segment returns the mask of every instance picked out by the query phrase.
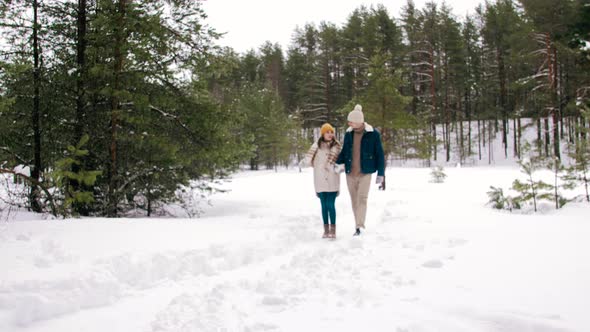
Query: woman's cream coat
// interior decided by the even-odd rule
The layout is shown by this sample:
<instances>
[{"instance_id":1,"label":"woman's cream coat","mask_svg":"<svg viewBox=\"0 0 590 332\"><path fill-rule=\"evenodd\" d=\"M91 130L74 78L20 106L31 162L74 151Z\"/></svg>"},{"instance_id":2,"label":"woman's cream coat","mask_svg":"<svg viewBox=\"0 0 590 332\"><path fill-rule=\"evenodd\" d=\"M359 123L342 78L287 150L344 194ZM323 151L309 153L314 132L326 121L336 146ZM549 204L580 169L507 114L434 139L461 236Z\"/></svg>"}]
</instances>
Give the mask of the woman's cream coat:
<instances>
[{"instance_id":1,"label":"woman's cream coat","mask_svg":"<svg viewBox=\"0 0 590 332\"><path fill-rule=\"evenodd\" d=\"M337 158L341 149L341 145L337 142L331 149L328 144L323 141L318 148L318 142L315 142L306 155L302 162L303 166L312 166L314 170L314 185L316 193L323 192L339 192L340 188L340 173L336 172L334 168L334 162Z\"/></svg>"}]
</instances>

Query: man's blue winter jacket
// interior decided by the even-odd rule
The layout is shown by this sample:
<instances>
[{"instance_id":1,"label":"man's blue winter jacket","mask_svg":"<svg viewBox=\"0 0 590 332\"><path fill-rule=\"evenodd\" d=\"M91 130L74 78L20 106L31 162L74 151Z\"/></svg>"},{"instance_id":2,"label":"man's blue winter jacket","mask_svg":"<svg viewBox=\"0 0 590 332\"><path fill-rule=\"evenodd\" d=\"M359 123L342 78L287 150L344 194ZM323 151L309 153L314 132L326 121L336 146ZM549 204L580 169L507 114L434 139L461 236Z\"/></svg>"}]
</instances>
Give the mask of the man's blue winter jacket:
<instances>
[{"instance_id":1,"label":"man's blue winter jacket","mask_svg":"<svg viewBox=\"0 0 590 332\"><path fill-rule=\"evenodd\" d=\"M365 123L365 131L361 140L361 172L365 174L371 174L377 171L377 176L384 176L385 161L384 156L380 133L370 125ZM349 127L344 137L343 147L336 163L345 165L345 171L348 175L351 171L352 159L352 149L353 137L354 131Z\"/></svg>"}]
</instances>

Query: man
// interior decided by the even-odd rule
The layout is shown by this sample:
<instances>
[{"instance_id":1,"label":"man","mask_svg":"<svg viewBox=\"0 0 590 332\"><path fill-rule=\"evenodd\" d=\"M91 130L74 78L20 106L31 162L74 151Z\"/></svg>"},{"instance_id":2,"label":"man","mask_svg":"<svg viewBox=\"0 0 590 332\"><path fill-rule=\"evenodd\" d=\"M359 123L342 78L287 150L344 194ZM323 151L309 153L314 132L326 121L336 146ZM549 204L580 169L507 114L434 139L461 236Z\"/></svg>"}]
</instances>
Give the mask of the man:
<instances>
[{"instance_id":1,"label":"man","mask_svg":"<svg viewBox=\"0 0 590 332\"><path fill-rule=\"evenodd\" d=\"M347 117L349 127L346 132L344 137L343 148L336 162L338 164L344 164L345 168L347 184L351 199L356 226L355 236L362 234L360 229L365 227L365 222L367 207L367 202L371 181L371 174L377 172L376 183L383 188L385 183L384 174L385 162L380 133L370 125L364 122L364 116L362 112L362 106L357 104Z\"/></svg>"}]
</instances>

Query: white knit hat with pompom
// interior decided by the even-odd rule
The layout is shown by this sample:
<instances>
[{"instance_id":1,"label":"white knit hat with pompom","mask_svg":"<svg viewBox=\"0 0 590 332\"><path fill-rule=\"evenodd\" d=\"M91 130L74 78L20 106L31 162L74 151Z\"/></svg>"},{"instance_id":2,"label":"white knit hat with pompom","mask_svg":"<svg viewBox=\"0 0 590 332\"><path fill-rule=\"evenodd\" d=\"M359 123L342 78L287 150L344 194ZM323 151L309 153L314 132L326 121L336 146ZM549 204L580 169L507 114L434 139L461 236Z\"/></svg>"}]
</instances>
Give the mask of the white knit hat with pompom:
<instances>
[{"instance_id":1,"label":"white knit hat with pompom","mask_svg":"<svg viewBox=\"0 0 590 332\"><path fill-rule=\"evenodd\" d=\"M364 123L364 116L362 110L362 106L359 104L357 104L352 111L348 114L347 121L355 123Z\"/></svg>"}]
</instances>

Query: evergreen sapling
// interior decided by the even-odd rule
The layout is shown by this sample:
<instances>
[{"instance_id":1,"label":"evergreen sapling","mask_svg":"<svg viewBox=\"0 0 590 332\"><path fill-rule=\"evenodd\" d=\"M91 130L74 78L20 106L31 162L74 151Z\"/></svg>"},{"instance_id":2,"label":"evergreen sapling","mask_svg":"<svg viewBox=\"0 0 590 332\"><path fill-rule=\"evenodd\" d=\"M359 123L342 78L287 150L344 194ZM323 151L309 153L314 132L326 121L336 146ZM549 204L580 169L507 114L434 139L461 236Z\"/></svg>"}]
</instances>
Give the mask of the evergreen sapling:
<instances>
[{"instance_id":1,"label":"evergreen sapling","mask_svg":"<svg viewBox=\"0 0 590 332\"><path fill-rule=\"evenodd\" d=\"M433 168L432 169L430 174L431 176L431 182L436 183L443 183L445 179L447 176L444 172L444 168L440 165Z\"/></svg>"},{"instance_id":2,"label":"evergreen sapling","mask_svg":"<svg viewBox=\"0 0 590 332\"><path fill-rule=\"evenodd\" d=\"M538 202L540 200L553 200L553 196L551 192L553 186L535 178L535 174L534 173L542 167L542 158L534 156L528 158L524 158L518 161L521 172L526 175L526 180L522 181L518 179L514 180L511 188L520 194L514 199L520 204L532 201L535 213L537 212ZM530 151L530 144L527 142L523 148L523 151Z\"/></svg>"},{"instance_id":3,"label":"evergreen sapling","mask_svg":"<svg viewBox=\"0 0 590 332\"><path fill-rule=\"evenodd\" d=\"M495 209L505 209L511 211L514 209L520 209L521 207L520 202L516 199L509 195L504 195L503 189L498 187L490 186L491 190L486 193L490 199L487 204L491 204Z\"/></svg>"},{"instance_id":4,"label":"evergreen sapling","mask_svg":"<svg viewBox=\"0 0 590 332\"><path fill-rule=\"evenodd\" d=\"M84 188L92 187L95 183L102 171L86 170L81 163L81 159L88 154L88 150L81 148L89 141L89 135L84 135L76 146L68 146L67 150L64 157L56 162L56 169L51 173L51 177L62 196L63 200L58 212L65 217L73 213L71 208L73 204L89 204L94 202L93 192L84 190ZM72 172L72 165L76 165L80 167L77 172ZM77 189L72 185L72 181L78 184Z\"/></svg>"}]
</instances>

